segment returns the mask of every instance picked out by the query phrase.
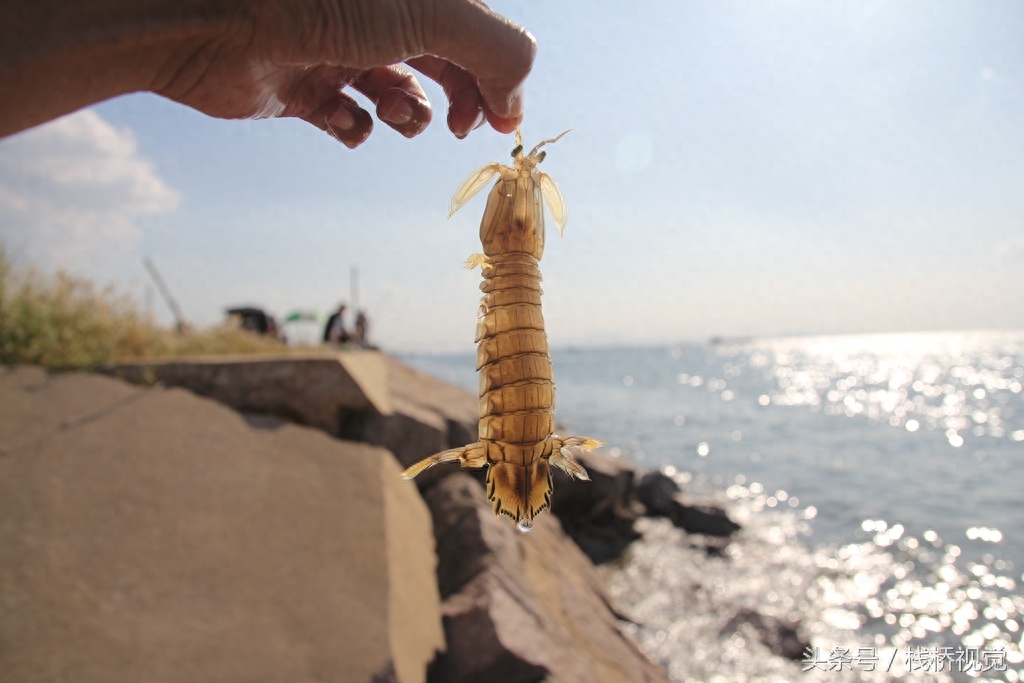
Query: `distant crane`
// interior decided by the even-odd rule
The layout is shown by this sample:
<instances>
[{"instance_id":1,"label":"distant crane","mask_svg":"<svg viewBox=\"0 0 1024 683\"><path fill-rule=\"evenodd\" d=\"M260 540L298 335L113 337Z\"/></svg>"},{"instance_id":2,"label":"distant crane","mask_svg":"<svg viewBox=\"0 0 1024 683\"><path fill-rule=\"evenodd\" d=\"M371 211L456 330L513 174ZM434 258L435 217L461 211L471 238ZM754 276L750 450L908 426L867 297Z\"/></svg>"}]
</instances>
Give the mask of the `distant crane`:
<instances>
[{"instance_id":1,"label":"distant crane","mask_svg":"<svg viewBox=\"0 0 1024 683\"><path fill-rule=\"evenodd\" d=\"M179 334L184 333L188 327L181 310L155 265L151 259L144 257L143 263L150 275L156 283L157 287L165 301L169 307L175 319L175 327Z\"/></svg>"}]
</instances>

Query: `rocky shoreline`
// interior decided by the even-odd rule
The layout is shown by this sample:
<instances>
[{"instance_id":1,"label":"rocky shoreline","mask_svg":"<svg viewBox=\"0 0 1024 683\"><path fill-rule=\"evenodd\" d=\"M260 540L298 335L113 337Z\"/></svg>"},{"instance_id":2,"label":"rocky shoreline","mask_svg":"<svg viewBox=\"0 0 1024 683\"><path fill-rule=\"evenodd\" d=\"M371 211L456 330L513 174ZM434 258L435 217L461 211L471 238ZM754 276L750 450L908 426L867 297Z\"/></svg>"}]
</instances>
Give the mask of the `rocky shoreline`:
<instances>
[{"instance_id":1,"label":"rocky shoreline","mask_svg":"<svg viewBox=\"0 0 1024 683\"><path fill-rule=\"evenodd\" d=\"M105 600L82 603L79 595L16 580L27 573L75 576L93 593L111 590L101 565L93 578L74 564L52 565L53 536L59 546L71 532L82 536L80 551L114 530L96 521L83 527L79 518L54 522L51 507L67 502L51 488L73 456L70 442L52 452L54 441L106 420L106 432L93 433L95 460L113 468L127 459L154 495L171 501L161 510L147 512L156 528L176 527L176 515L190 514L181 498L197 481L169 482L152 472L165 459L194 469L191 477L205 481L212 468L239 497L255 477L252 460L294 459L289 470L306 467L312 474L294 492L324 527L289 532L304 538L307 563L350 562L353 553L366 559L360 584L341 571L317 579L348 582L355 597L336 596L338 605L379 592L360 621L332 609L307 619L263 613L265 606L246 603L266 621L298 624L297 632L279 637L296 644L322 628L335 629L338 640L363 642L375 635L387 647L273 658L261 647L269 680L468 681L668 681L667 672L649 661L622 632L623 619L612 606L593 564L616 560L639 535L634 525L641 516L663 517L703 541L711 553L721 549L739 527L717 506L689 499L672 478L657 472L640 473L621 461L591 453L584 461L593 481L581 483L557 476L551 514L541 516L532 534L522 535L493 516L477 472L441 465L419 476L415 487L397 478L400 469L434 452L475 440L477 397L381 354L359 352L305 357L218 359L171 363L130 363L108 368L108 374L134 383L83 375L51 375L25 368L3 370L0 382L3 404L28 406L0 419L0 502L0 512L9 523L0 537L0 598L36 607L23 613L15 610L0 628L0 670L27 671L34 660L24 652L51 656L58 638L38 625L77 604L88 619L104 611ZM166 593L213 589L174 573L178 554L157 567L142 553L110 548L105 560ZM139 482L76 466L71 469L96 482L92 505L118 505ZM253 680L218 657L191 671L194 679ZM379 531L371 542L364 533L336 528L332 515L356 517ZM90 419L84 394L110 395L110 408ZM103 672L96 680L126 680L147 670L143 659L134 668ZM153 529L135 527L133 515L114 515L109 522L127 526L126 537L147 536ZM246 556L238 536L227 534L221 562ZM211 510L200 529L224 527L233 509ZM324 599L289 581L294 602ZM90 659L89 651L72 650L64 669L77 674L74 657ZM152 412L131 420L131 405L151 404ZM228 591L214 596L229 610L239 608ZM202 630L203 615L189 612L181 620ZM275 524L258 532L272 539L288 531ZM179 656L195 652L195 642L176 642ZM104 639L105 652L121 665L116 644ZM26 440L19 431L32 422L39 438ZM54 524L33 530L31 520L41 514ZM141 614L156 606L155 598L135 605ZM322 477L327 462L339 468L333 479ZM194 432L224 441L214 449ZM380 501L375 514L359 496ZM83 635L80 642L95 655L95 643ZM258 642L269 634L254 628L251 638ZM207 396L233 409L227 410L194 395ZM243 451L212 462L240 444ZM304 517L297 511L290 521L301 527ZM175 540L186 545L195 540L180 533ZM367 476L367 461L382 476ZM315 670L343 672L340 676L316 674ZM333 542L341 556L323 550ZM194 416L189 422L177 418L183 411ZM279 559L247 558L273 565ZM299 441L313 444L296 453ZM164 596L174 610L182 605Z\"/></svg>"}]
</instances>

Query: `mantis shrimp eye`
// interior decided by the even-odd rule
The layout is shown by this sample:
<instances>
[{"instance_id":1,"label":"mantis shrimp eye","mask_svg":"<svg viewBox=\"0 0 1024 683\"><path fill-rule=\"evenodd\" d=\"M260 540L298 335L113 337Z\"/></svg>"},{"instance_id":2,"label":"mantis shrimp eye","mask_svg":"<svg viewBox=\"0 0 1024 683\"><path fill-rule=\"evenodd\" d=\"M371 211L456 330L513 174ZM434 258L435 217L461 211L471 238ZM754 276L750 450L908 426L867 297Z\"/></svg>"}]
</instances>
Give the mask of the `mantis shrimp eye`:
<instances>
[{"instance_id":1,"label":"mantis shrimp eye","mask_svg":"<svg viewBox=\"0 0 1024 683\"><path fill-rule=\"evenodd\" d=\"M521 153L523 149L523 146L524 145L520 144L513 148L511 155L513 158L515 157Z\"/></svg>"}]
</instances>

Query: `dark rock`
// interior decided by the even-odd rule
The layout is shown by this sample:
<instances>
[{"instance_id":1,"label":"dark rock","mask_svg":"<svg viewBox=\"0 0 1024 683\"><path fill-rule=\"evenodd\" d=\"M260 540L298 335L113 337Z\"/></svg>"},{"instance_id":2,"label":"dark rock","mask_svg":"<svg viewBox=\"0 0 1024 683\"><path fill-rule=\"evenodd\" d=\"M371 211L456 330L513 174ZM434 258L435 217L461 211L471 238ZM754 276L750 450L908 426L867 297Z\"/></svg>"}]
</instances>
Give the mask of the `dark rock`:
<instances>
[{"instance_id":1,"label":"dark rock","mask_svg":"<svg viewBox=\"0 0 1024 683\"><path fill-rule=\"evenodd\" d=\"M729 546L729 537L720 537L698 534L691 534L689 546L694 549L703 551L709 557L717 557L728 558L727 550Z\"/></svg>"},{"instance_id":2,"label":"dark rock","mask_svg":"<svg viewBox=\"0 0 1024 683\"><path fill-rule=\"evenodd\" d=\"M724 509L713 504L692 502L687 500L675 480L661 472L655 471L643 474L637 487L637 498L644 506L647 516L666 517L676 526L691 534L699 534L718 537L726 537L738 530L740 526L731 520Z\"/></svg>"},{"instance_id":3,"label":"dark rock","mask_svg":"<svg viewBox=\"0 0 1024 683\"><path fill-rule=\"evenodd\" d=\"M729 519L725 510L716 505L704 503L688 503L681 494L677 494L672 500L667 516L676 526L692 534L701 534L725 538L741 528L738 524Z\"/></svg>"},{"instance_id":4,"label":"dark rock","mask_svg":"<svg viewBox=\"0 0 1024 683\"><path fill-rule=\"evenodd\" d=\"M448 448L447 427L445 420L437 413L406 402L399 398L392 398L392 404L395 410L391 415L370 414L349 415L349 431L346 437L388 448L405 468L423 458Z\"/></svg>"},{"instance_id":5,"label":"dark rock","mask_svg":"<svg viewBox=\"0 0 1024 683\"><path fill-rule=\"evenodd\" d=\"M370 683L400 683L397 678L397 672L395 671L393 662L388 662L370 679Z\"/></svg>"},{"instance_id":6,"label":"dark rock","mask_svg":"<svg viewBox=\"0 0 1024 683\"><path fill-rule=\"evenodd\" d=\"M650 516L664 516L688 533L727 538L741 527L727 517L725 510L712 504L691 502L685 498L675 480L659 471L645 473L638 481L634 467L599 453L583 453L578 458L589 473L592 481L572 480L556 469L553 474L555 482L552 498L552 512L560 521L564 530L596 565L618 558L630 544L641 536L633 524L642 512ZM711 545L708 552L722 549L718 546Z\"/></svg>"},{"instance_id":7,"label":"dark rock","mask_svg":"<svg viewBox=\"0 0 1024 683\"><path fill-rule=\"evenodd\" d=\"M448 449L464 446L477 440L478 400L474 394L412 368L391 357L384 356L387 368L387 381L392 411L390 415L378 414L366 415L360 426L363 441L391 449L403 467L407 467L430 455ZM447 463L427 470L416 477L415 482L421 492L428 490L443 478L460 471L458 463Z\"/></svg>"},{"instance_id":8,"label":"dark rock","mask_svg":"<svg viewBox=\"0 0 1024 683\"><path fill-rule=\"evenodd\" d=\"M502 566L507 571L518 575L522 570L522 560L515 532L511 524L495 523L494 516L489 506L481 505L481 485L464 473L446 478L423 495L432 516L438 560L437 570L439 590L443 600L461 589L471 580L495 564Z\"/></svg>"},{"instance_id":9,"label":"dark rock","mask_svg":"<svg viewBox=\"0 0 1024 683\"><path fill-rule=\"evenodd\" d=\"M648 516L669 516L675 495L681 493L681 489L675 480L660 471L651 471L642 476L637 487L637 498L645 506Z\"/></svg>"},{"instance_id":10,"label":"dark rock","mask_svg":"<svg viewBox=\"0 0 1024 683\"><path fill-rule=\"evenodd\" d=\"M481 484L462 472L443 479L426 494L438 541L438 571L444 597L442 611L448 648L432 665L427 679L434 683L537 683L589 683L593 681L652 682L668 681L665 673L647 660L622 634L601 581L590 562L563 532L557 520L546 514L537 519L532 534L517 534L508 519L495 520Z\"/></svg>"},{"instance_id":11,"label":"dark rock","mask_svg":"<svg viewBox=\"0 0 1024 683\"><path fill-rule=\"evenodd\" d=\"M774 654L795 661L803 660L805 651L810 647L810 642L801 636L798 623L786 621L776 617L764 615L752 609L741 609L721 628L720 637L739 631L749 630Z\"/></svg>"},{"instance_id":12,"label":"dark rock","mask_svg":"<svg viewBox=\"0 0 1024 683\"><path fill-rule=\"evenodd\" d=\"M481 680L490 683L532 683L549 680L550 648L538 626L538 618L526 606L521 587L508 584L508 574L488 572L480 575L461 591L444 602L442 609L446 634L450 634L448 650L431 665L428 675L429 683L474 683Z\"/></svg>"},{"instance_id":13,"label":"dark rock","mask_svg":"<svg viewBox=\"0 0 1024 683\"><path fill-rule=\"evenodd\" d=\"M564 530L596 565L620 557L628 545L642 536L633 528L639 512L635 504L634 469L624 463L598 453L584 453L577 458L589 473L590 482L571 479L559 470L553 468L554 487L551 510L561 523Z\"/></svg>"}]
</instances>

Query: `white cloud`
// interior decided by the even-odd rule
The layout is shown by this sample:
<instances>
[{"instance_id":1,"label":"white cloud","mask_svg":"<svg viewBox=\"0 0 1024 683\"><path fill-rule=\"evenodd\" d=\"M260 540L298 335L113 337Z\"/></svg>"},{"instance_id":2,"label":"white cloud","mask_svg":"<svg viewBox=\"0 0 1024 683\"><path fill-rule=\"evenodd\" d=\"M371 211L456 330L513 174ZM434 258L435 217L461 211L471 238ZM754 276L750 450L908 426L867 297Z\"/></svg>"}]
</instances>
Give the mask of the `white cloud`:
<instances>
[{"instance_id":1,"label":"white cloud","mask_svg":"<svg viewBox=\"0 0 1024 683\"><path fill-rule=\"evenodd\" d=\"M138 216L167 212L177 205L178 193L163 182L149 161L139 155L135 139L130 129L114 127L93 110L84 110L15 136L0 141L0 240L19 258L44 267L78 268L133 250L142 236L137 222Z\"/></svg>"}]
</instances>

